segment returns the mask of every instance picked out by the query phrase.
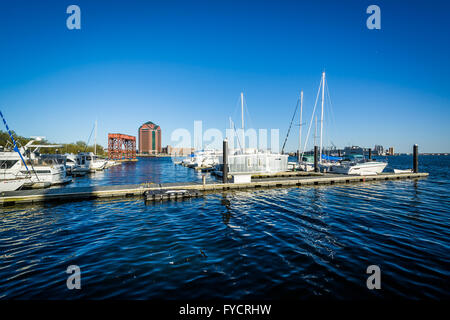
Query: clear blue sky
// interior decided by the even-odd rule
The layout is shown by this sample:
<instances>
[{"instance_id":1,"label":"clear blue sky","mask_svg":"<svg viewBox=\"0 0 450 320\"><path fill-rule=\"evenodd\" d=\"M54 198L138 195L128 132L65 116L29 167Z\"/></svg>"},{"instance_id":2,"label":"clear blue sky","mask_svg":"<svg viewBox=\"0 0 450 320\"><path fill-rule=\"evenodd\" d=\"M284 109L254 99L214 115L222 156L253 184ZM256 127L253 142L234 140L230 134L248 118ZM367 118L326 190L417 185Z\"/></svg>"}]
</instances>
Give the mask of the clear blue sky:
<instances>
[{"instance_id":1,"label":"clear blue sky","mask_svg":"<svg viewBox=\"0 0 450 320\"><path fill-rule=\"evenodd\" d=\"M18 134L26 136L45 136L52 142L68 142L87 139L97 117L98 121L98 142L106 147L108 131L136 135L139 126L149 120L159 124L163 131L163 145L170 144L170 133L177 128L193 129L193 120L203 120L204 128L226 129L230 115L239 123L238 101L240 92L244 90L249 112L248 125L257 128L280 128L281 141L287 130L299 91L304 90L304 119L310 117L322 70L326 70L333 108L325 113L325 130L330 141L341 147L351 144L365 146L394 146L398 152L410 152L413 144L418 143L422 152L450 152L450 61L450 29L448 23L450 5L448 1L348 1L123 1L76 0L2 1L0 5L0 106L10 125ZM81 7L81 30L67 30L66 25L66 7L75 3ZM373 3L381 7L381 30L367 30L365 9ZM288 141L288 150L296 149L297 127Z\"/></svg>"}]
</instances>

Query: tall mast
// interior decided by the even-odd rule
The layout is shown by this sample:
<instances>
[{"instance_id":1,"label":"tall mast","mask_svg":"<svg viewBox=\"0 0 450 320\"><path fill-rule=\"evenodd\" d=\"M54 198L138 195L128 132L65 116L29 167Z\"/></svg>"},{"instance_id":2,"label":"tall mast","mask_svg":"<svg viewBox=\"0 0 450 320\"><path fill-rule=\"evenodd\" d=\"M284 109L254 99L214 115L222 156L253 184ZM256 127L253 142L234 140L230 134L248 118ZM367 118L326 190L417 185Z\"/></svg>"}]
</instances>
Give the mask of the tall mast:
<instances>
[{"instance_id":1,"label":"tall mast","mask_svg":"<svg viewBox=\"0 0 450 320\"><path fill-rule=\"evenodd\" d=\"M315 117L315 125L314 140L314 146L318 145L317 144L316 142L317 134L317 114Z\"/></svg>"},{"instance_id":2,"label":"tall mast","mask_svg":"<svg viewBox=\"0 0 450 320\"><path fill-rule=\"evenodd\" d=\"M302 161L301 160L300 150L301 148L301 142L302 124L302 114L303 96L303 89L301 92L300 100L301 98L300 107L300 116L299 129L299 133L298 150L298 162Z\"/></svg>"},{"instance_id":3,"label":"tall mast","mask_svg":"<svg viewBox=\"0 0 450 320\"><path fill-rule=\"evenodd\" d=\"M324 97L325 79L325 72L323 72L322 77L322 96L321 111L320 130L320 151L319 161L321 164L322 160L322 142L323 126L324 108Z\"/></svg>"},{"instance_id":4,"label":"tall mast","mask_svg":"<svg viewBox=\"0 0 450 320\"><path fill-rule=\"evenodd\" d=\"M241 113L242 131L242 143L243 153L245 153L245 138L244 121L244 105L243 96L243 92L241 92Z\"/></svg>"},{"instance_id":5,"label":"tall mast","mask_svg":"<svg viewBox=\"0 0 450 320\"><path fill-rule=\"evenodd\" d=\"M94 144L94 153L96 156L96 147L97 131L97 120L95 120L95 129Z\"/></svg>"}]
</instances>

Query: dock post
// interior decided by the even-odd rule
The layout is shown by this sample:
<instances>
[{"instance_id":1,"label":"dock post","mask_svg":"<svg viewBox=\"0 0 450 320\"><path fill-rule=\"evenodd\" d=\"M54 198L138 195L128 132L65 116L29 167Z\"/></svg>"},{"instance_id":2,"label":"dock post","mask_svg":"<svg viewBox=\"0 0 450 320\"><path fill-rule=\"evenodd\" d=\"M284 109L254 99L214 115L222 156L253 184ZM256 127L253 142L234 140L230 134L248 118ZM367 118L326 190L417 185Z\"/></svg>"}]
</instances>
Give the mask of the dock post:
<instances>
[{"instance_id":1,"label":"dock post","mask_svg":"<svg viewBox=\"0 0 450 320\"><path fill-rule=\"evenodd\" d=\"M319 172L318 163L318 146L314 146L314 170L315 172Z\"/></svg>"},{"instance_id":2,"label":"dock post","mask_svg":"<svg viewBox=\"0 0 450 320\"><path fill-rule=\"evenodd\" d=\"M418 146L416 143L413 147L413 171L414 173L418 173L419 172L418 167Z\"/></svg>"},{"instance_id":3,"label":"dock post","mask_svg":"<svg viewBox=\"0 0 450 320\"><path fill-rule=\"evenodd\" d=\"M371 160L372 160L372 149L369 148L368 159Z\"/></svg>"},{"instance_id":4,"label":"dock post","mask_svg":"<svg viewBox=\"0 0 450 320\"><path fill-rule=\"evenodd\" d=\"M224 139L223 142L223 183L228 183L228 165L227 161L228 155L228 143L227 139Z\"/></svg>"},{"instance_id":5,"label":"dock post","mask_svg":"<svg viewBox=\"0 0 450 320\"><path fill-rule=\"evenodd\" d=\"M206 175L204 174L202 174L202 180L203 188L205 186L206 182Z\"/></svg>"}]
</instances>

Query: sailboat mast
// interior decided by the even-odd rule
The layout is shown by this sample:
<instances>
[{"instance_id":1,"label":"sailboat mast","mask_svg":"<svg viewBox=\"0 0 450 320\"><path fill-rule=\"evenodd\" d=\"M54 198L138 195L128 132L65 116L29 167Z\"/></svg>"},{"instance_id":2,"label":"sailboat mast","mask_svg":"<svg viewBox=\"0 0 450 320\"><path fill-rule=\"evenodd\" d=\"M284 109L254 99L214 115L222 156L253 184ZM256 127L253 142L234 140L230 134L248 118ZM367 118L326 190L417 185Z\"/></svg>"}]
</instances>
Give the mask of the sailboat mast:
<instances>
[{"instance_id":1,"label":"sailboat mast","mask_svg":"<svg viewBox=\"0 0 450 320\"><path fill-rule=\"evenodd\" d=\"M323 125L324 107L324 97L325 79L325 72L323 72L322 77L322 92L321 111L320 130L320 150L319 155L320 153L319 159L320 164L322 161L322 147L323 139L322 141L323 129Z\"/></svg>"},{"instance_id":2,"label":"sailboat mast","mask_svg":"<svg viewBox=\"0 0 450 320\"><path fill-rule=\"evenodd\" d=\"M316 142L317 136L317 114L315 117L315 124L314 139L314 146L318 145L317 144Z\"/></svg>"},{"instance_id":3,"label":"sailboat mast","mask_svg":"<svg viewBox=\"0 0 450 320\"><path fill-rule=\"evenodd\" d=\"M302 114L303 96L303 90L301 91L300 102L300 116L299 129L299 133L298 150L298 162L302 161L301 160L300 150L301 148L301 142L302 124Z\"/></svg>"},{"instance_id":4,"label":"sailboat mast","mask_svg":"<svg viewBox=\"0 0 450 320\"><path fill-rule=\"evenodd\" d=\"M244 120L244 105L243 96L243 92L241 92L241 114L242 132L242 143L243 153L245 153L245 137Z\"/></svg>"},{"instance_id":5,"label":"sailboat mast","mask_svg":"<svg viewBox=\"0 0 450 320\"><path fill-rule=\"evenodd\" d=\"M97 131L97 120L95 120L95 129L94 144L94 155L96 155L96 147Z\"/></svg>"}]
</instances>

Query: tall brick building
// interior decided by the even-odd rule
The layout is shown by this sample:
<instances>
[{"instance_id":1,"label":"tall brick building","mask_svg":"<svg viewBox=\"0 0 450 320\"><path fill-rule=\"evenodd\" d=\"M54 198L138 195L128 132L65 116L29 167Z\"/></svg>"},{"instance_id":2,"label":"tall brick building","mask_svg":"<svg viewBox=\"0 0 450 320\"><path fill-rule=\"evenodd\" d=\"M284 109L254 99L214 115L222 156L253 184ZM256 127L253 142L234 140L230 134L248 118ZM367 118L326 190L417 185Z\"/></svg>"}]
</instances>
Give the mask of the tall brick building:
<instances>
[{"instance_id":1,"label":"tall brick building","mask_svg":"<svg viewBox=\"0 0 450 320\"><path fill-rule=\"evenodd\" d=\"M157 125L150 121L148 121L139 127L138 135L139 139L139 153L144 154L154 154L161 153L161 128Z\"/></svg>"}]
</instances>

